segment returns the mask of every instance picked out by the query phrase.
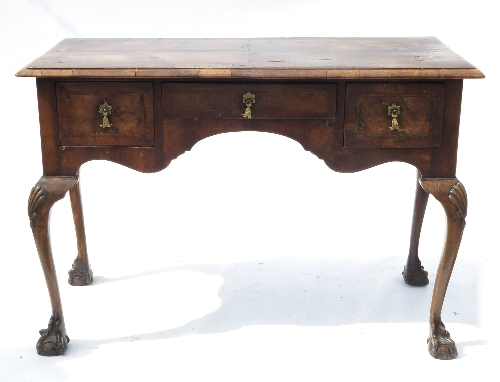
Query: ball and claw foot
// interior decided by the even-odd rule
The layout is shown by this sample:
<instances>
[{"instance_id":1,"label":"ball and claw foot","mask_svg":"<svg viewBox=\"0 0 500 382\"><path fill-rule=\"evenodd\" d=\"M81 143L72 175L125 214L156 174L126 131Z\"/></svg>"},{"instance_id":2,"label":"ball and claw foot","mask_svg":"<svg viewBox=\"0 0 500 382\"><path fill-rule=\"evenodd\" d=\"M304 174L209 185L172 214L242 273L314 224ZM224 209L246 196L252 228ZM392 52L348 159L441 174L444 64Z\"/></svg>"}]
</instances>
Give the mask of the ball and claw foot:
<instances>
[{"instance_id":1,"label":"ball and claw foot","mask_svg":"<svg viewBox=\"0 0 500 382\"><path fill-rule=\"evenodd\" d=\"M437 325L433 322L431 329L431 337L427 339L428 349L432 357L443 360L448 360L456 358L458 354L454 341L450 337L450 335L441 321Z\"/></svg>"},{"instance_id":2,"label":"ball and claw foot","mask_svg":"<svg viewBox=\"0 0 500 382\"><path fill-rule=\"evenodd\" d=\"M402 274L404 279L405 283L414 286L424 286L428 284L429 284L428 273L429 272L425 271L423 266L420 267L420 270L414 272L410 271L407 271L406 266L405 266Z\"/></svg>"},{"instance_id":3,"label":"ball and claw foot","mask_svg":"<svg viewBox=\"0 0 500 382\"><path fill-rule=\"evenodd\" d=\"M65 330L61 326L60 321L51 316L47 329L43 329L39 332L41 336L37 343L36 348L38 354L44 356L55 356L62 355L66 352L67 345L70 341L69 337L65 334Z\"/></svg>"},{"instance_id":4,"label":"ball and claw foot","mask_svg":"<svg viewBox=\"0 0 500 382\"><path fill-rule=\"evenodd\" d=\"M72 269L68 273L69 277L68 279L68 283L73 286L83 286L90 285L93 280L93 274L89 264L77 258L73 264Z\"/></svg>"}]
</instances>

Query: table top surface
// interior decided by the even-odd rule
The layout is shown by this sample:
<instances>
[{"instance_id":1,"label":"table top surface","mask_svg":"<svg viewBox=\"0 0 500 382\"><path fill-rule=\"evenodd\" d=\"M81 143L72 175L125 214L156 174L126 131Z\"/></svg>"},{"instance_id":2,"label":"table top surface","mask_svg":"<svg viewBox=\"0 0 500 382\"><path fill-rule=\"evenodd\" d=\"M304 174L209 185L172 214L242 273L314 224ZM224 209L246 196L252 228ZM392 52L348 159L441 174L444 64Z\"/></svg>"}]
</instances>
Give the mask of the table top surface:
<instances>
[{"instance_id":1,"label":"table top surface","mask_svg":"<svg viewBox=\"0 0 500 382\"><path fill-rule=\"evenodd\" d=\"M483 73L434 37L416 38L261 38L245 39L241 38L215 39L65 39L16 74L21 77L85 77L152 78L156 77L219 78L246 78L250 79L269 78L323 79L332 78L406 78L429 79L462 78L484 78Z\"/></svg>"}]
</instances>

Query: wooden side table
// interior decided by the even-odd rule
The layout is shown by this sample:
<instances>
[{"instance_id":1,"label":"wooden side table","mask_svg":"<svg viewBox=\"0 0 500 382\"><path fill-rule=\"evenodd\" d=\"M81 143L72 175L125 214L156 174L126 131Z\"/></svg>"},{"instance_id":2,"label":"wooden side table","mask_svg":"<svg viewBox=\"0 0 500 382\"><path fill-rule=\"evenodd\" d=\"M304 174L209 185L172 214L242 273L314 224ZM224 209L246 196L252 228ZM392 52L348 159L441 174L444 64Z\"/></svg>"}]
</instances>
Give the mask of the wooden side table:
<instances>
[{"instance_id":1,"label":"wooden side table","mask_svg":"<svg viewBox=\"0 0 500 382\"><path fill-rule=\"evenodd\" d=\"M284 135L297 141L337 172L355 172L390 161L402 161L417 167L418 177L409 254L403 274L405 283L415 286L427 285L429 281L418 257L419 237L429 193L442 203L447 219L446 241L436 277L430 312L429 352L434 358L451 359L458 355L455 345L441 320L441 308L459 247L467 213L467 192L455 175L463 78L484 78L480 71L434 38L302 38L242 39L66 39L16 74L21 77L37 77L43 168L43 175L30 193L28 205L29 219L51 299L52 315L47 329L43 329L36 348L39 355L59 355L65 352L68 341L50 244L48 219L51 207L69 191L77 236L78 255L69 274L69 284L88 285L93 281L87 253L78 174L81 164L91 160L109 160L142 172L158 172L201 139L220 133L238 131L263 131Z\"/></svg>"}]
</instances>

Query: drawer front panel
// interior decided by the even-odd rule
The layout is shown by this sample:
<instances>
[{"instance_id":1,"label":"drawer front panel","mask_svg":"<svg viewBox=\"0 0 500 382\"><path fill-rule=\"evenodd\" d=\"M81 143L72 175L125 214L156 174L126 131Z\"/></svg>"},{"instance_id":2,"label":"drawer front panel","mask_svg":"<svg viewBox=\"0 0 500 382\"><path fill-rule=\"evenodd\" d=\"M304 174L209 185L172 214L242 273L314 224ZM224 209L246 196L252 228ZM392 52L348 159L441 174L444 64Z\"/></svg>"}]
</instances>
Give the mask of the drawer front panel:
<instances>
[{"instance_id":1,"label":"drawer front panel","mask_svg":"<svg viewBox=\"0 0 500 382\"><path fill-rule=\"evenodd\" d=\"M440 146L444 103L444 83L356 83L346 84L345 118L344 131L344 146L355 148L436 148ZM399 106L400 113L397 117L398 130L392 124L393 118L388 113L388 107L394 104Z\"/></svg>"},{"instance_id":2,"label":"drawer front panel","mask_svg":"<svg viewBox=\"0 0 500 382\"><path fill-rule=\"evenodd\" d=\"M59 135L60 146L125 146L148 147L154 146L153 84L148 82L59 82L56 86ZM104 117L99 111L100 107L105 101L113 108L108 116L109 128L103 121Z\"/></svg>"},{"instance_id":3,"label":"drawer front panel","mask_svg":"<svg viewBox=\"0 0 500 382\"><path fill-rule=\"evenodd\" d=\"M335 119L336 103L336 84L232 84L198 83L162 83L162 110L164 118L217 119L242 119L247 106L243 103L243 95L249 92L255 96L255 101L251 106L251 115L253 119Z\"/></svg>"}]
</instances>

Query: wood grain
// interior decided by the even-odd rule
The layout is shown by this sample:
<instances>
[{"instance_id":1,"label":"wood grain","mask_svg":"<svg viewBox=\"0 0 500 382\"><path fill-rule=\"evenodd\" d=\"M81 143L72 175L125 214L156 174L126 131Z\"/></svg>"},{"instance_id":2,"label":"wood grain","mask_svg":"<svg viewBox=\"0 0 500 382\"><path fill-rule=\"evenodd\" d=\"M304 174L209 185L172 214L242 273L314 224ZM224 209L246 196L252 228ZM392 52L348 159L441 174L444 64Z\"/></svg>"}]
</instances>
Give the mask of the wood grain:
<instances>
[{"instance_id":1,"label":"wood grain","mask_svg":"<svg viewBox=\"0 0 500 382\"><path fill-rule=\"evenodd\" d=\"M115 77L226 78L428 78L483 78L483 74L476 68L434 37L418 38L266 38L244 39L66 39L18 72L17 77Z\"/></svg>"}]
</instances>

